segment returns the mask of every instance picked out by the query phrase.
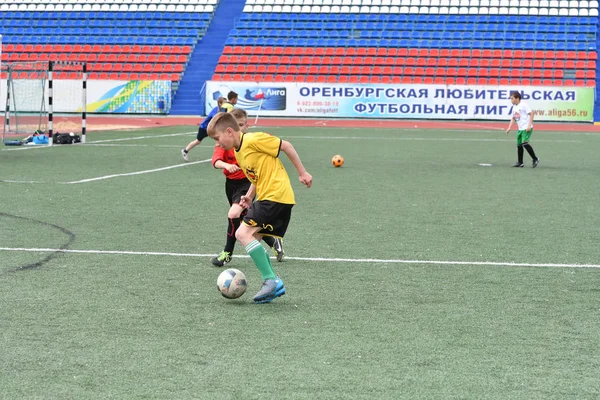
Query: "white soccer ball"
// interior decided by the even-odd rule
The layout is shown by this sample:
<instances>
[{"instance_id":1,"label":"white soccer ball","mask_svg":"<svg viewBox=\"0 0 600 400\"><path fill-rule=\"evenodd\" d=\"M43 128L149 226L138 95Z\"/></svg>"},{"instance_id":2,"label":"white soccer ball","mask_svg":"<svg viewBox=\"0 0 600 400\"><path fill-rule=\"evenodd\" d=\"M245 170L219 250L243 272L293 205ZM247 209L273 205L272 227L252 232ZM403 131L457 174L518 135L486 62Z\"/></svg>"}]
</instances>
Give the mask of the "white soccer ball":
<instances>
[{"instance_id":1,"label":"white soccer ball","mask_svg":"<svg viewBox=\"0 0 600 400\"><path fill-rule=\"evenodd\" d=\"M217 280L217 287L219 291L223 296L227 298L232 299L238 298L244 294L247 288L247 282L244 273L239 270L235 269L229 269L222 271Z\"/></svg>"}]
</instances>

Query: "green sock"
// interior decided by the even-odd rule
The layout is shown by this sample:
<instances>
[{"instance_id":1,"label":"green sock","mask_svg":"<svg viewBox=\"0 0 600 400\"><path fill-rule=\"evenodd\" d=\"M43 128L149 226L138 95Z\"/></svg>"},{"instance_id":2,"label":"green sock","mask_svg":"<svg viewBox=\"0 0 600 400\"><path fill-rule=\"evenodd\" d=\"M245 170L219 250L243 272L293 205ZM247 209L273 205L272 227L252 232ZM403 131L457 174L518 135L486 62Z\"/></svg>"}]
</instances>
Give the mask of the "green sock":
<instances>
[{"instance_id":1,"label":"green sock","mask_svg":"<svg viewBox=\"0 0 600 400\"><path fill-rule=\"evenodd\" d=\"M273 269L271 262L267 253L263 246L256 240L254 240L246 246L246 250L254 262L261 273L263 280L270 279L276 279L276 275Z\"/></svg>"}]
</instances>

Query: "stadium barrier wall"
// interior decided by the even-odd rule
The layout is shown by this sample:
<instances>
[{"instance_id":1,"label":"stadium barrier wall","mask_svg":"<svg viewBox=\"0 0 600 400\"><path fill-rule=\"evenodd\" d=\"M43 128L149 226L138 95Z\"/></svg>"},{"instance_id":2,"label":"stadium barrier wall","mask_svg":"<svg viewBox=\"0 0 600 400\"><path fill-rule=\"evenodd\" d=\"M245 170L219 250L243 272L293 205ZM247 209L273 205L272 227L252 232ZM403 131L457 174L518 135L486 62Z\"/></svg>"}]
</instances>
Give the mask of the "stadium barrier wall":
<instances>
[{"instance_id":1,"label":"stadium barrier wall","mask_svg":"<svg viewBox=\"0 0 600 400\"><path fill-rule=\"evenodd\" d=\"M518 90L533 109L536 121L581 122L592 122L595 97L595 87L542 87L431 85L389 85L385 84L371 85L348 84L292 83L261 83L208 81L206 88L206 113L216 106L216 100L233 90L239 95L237 106L246 110L251 115L287 117L370 118L443 119L510 120L511 104L509 99L511 91Z\"/></svg>"},{"instance_id":2,"label":"stadium barrier wall","mask_svg":"<svg viewBox=\"0 0 600 400\"><path fill-rule=\"evenodd\" d=\"M169 112L172 98L171 91L171 81L126 81L104 80L87 80L87 103L86 112L91 113L158 114L165 114ZM53 107L53 113L82 113L82 102L81 91L79 87L74 87L81 81L73 80L53 80L53 87L54 96ZM1 84L0 99L0 109L4 110L6 105L6 89L7 83L4 79ZM22 112L39 112L39 110L18 110ZM48 99L46 99L46 109L48 109Z\"/></svg>"}]
</instances>

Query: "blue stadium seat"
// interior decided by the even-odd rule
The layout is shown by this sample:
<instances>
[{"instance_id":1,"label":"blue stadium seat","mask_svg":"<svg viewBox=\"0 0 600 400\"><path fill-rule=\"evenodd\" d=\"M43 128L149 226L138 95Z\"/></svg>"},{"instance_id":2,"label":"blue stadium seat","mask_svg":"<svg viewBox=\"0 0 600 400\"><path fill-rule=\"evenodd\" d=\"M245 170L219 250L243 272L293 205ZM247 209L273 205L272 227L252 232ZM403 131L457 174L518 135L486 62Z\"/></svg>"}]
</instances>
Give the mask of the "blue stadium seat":
<instances>
[{"instance_id":1,"label":"blue stadium seat","mask_svg":"<svg viewBox=\"0 0 600 400\"><path fill-rule=\"evenodd\" d=\"M472 48L477 49L483 49L484 47L484 41L478 40L474 40L472 44Z\"/></svg>"},{"instance_id":2,"label":"blue stadium seat","mask_svg":"<svg viewBox=\"0 0 600 400\"><path fill-rule=\"evenodd\" d=\"M572 51L577 50L577 44L572 42L567 42L566 45L566 50L568 51Z\"/></svg>"},{"instance_id":3,"label":"blue stadium seat","mask_svg":"<svg viewBox=\"0 0 600 400\"><path fill-rule=\"evenodd\" d=\"M561 49L561 44L556 42L540 42L536 48L542 50L550 51L559 50L564 50L565 48L564 43Z\"/></svg>"}]
</instances>

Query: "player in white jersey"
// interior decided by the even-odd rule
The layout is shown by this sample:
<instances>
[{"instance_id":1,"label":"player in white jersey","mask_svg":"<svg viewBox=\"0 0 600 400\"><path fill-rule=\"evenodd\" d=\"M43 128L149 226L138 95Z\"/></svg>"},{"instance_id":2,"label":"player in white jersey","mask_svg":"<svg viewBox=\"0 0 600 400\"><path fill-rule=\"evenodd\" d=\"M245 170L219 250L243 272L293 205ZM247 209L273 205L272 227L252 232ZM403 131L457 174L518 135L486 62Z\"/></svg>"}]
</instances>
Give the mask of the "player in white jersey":
<instances>
[{"instance_id":1,"label":"player in white jersey","mask_svg":"<svg viewBox=\"0 0 600 400\"><path fill-rule=\"evenodd\" d=\"M533 132L533 123L534 115L532 110L528 103L522 101L521 94L517 91L512 91L510 98L512 104L513 104L510 123L505 133L508 135L514 122L516 122L518 126L517 138L518 160L513 166L521 168L524 166L523 161L524 148L528 153L532 158L532 167L534 168L538 166L539 160L529 142L530 137Z\"/></svg>"}]
</instances>

